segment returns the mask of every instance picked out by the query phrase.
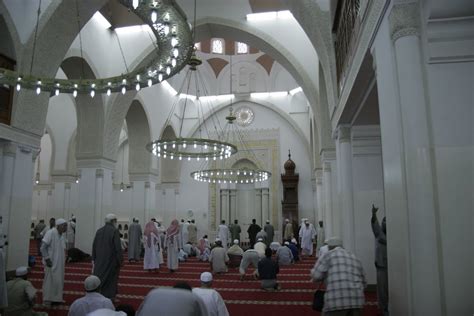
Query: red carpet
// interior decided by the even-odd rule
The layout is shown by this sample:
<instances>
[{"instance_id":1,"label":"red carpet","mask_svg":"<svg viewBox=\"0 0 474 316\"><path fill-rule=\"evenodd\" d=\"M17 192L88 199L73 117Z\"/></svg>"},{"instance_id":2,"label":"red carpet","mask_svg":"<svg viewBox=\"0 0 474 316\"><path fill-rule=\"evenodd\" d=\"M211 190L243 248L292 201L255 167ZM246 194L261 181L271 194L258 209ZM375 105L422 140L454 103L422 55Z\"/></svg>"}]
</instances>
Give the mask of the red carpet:
<instances>
[{"instance_id":1,"label":"red carpet","mask_svg":"<svg viewBox=\"0 0 474 316\"><path fill-rule=\"evenodd\" d=\"M315 259L310 258L293 265L281 268L278 279L282 289L277 292L265 292L260 289L260 282L255 280L248 275L246 281L240 281L237 267L230 269L228 273L214 277L213 287L221 294L231 315L242 315L246 316L268 314L273 316L278 315L321 315L311 309L312 299L316 286L309 281L309 271L313 267ZM137 309L147 293L153 288L163 286L172 286L179 281L185 281L195 288L200 285L199 278L200 272L209 271L209 264L200 262L192 258L188 262L180 263L178 272L169 273L165 265L160 268L159 273L151 273L144 271L142 263L136 263L130 264L126 262L120 273L118 298L121 304L130 304ZM84 295L83 281L91 272L91 263L71 263L66 265L66 270L64 294L65 305L46 310L38 304L34 309L47 311L49 315L67 315L68 306L76 299ZM30 275L30 280L39 291L38 303L42 303L41 294L43 275L43 267L38 256L37 263ZM371 316L377 315L376 293L366 293L367 302L364 311L364 315Z\"/></svg>"}]
</instances>

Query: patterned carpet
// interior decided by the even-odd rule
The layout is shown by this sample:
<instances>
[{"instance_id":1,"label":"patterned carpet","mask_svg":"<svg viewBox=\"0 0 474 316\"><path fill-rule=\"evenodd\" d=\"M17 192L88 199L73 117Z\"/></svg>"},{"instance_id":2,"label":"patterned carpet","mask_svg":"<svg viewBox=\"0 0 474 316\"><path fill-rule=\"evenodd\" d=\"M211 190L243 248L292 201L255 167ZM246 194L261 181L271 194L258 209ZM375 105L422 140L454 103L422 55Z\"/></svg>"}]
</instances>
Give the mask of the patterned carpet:
<instances>
[{"instance_id":1,"label":"patterned carpet","mask_svg":"<svg viewBox=\"0 0 474 316\"><path fill-rule=\"evenodd\" d=\"M260 289L260 282L255 280L248 275L245 281L240 281L237 267L230 269L228 273L215 276L213 286L223 297L231 315L261 315L265 313L272 315L289 315L294 313L299 316L310 315L320 315L311 309L313 294L317 286L309 281L309 272L315 263L315 258L308 258L296 264L281 268L278 279L282 289L277 292L265 292ZM200 272L209 271L209 263L198 262L195 258L184 263L180 263L179 270L174 273L169 273L165 266L161 267L158 273L152 273L143 270L143 263L125 263L120 272L118 298L121 304L129 304L138 308L146 295L153 288L163 286L171 286L180 281L188 282L193 288L200 285L199 278ZM67 315L68 308L74 300L84 295L83 281L91 272L91 263L71 263L66 265L66 270L64 294L65 305L46 310L39 304L35 305L36 310L47 311L49 315ZM42 303L41 291L43 276L43 267L38 256L37 263L30 275L30 280L40 293L37 302ZM377 310L375 293L366 293L367 300L363 315L377 315Z\"/></svg>"}]
</instances>

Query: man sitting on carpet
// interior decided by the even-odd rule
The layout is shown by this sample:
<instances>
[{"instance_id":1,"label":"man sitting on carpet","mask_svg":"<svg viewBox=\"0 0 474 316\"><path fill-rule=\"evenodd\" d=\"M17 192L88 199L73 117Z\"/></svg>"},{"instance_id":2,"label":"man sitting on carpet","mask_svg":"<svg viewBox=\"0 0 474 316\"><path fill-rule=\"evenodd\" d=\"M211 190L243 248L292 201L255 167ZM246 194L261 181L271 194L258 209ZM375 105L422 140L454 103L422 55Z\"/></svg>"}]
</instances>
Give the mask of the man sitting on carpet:
<instances>
[{"instance_id":1,"label":"man sitting on carpet","mask_svg":"<svg viewBox=\"0 0 474 316\"><path fill-rule=\"evenodd\" d=\"M232 246L228 249L227 254L229 258L229 262L228 266L234 268L239 267L244 252L242 248L239 245L239 240L235 239Z\"/></svg>"},{"instance_id":2,"label":"man sitting on carpet","mask_svg":"<svg viewBox=\"0 0 474 316\"><path fill-rule=\"evenodd\" d=\"M7 282L6 289L8 296L8 306L4 310L3 315L7 316L20 315L34 315L32 316L48 315L45 313L33 312L32 308L36 297L37 291L33 286L27 279L28 275L28 267L18 267L15 272L16 278Z\"/></svg>"},{"instance_id":3,"label":"man sitting on carpet","mask_svg":"<svg viewBox=\"0 0 474 316\"><path fill-rule=\"evenodd\" d=\"M229 258L227 254L226 249L223 248L222 243L221 241L216 239L215 245L216 244L215 248L212 249L211 254L209 259L211 266L212 272L215 273L223 273L228 271L227 265L226 264L229 260Z\"/></svg>"},{"instance_id":4,"label":"man sitting on carpet","mask_svg":"<svg viewBox=\"0 0 474 316\"><path fill-rule=\"evenodd\" d=\"M116 310L111 300L105 297L101 294L99 292L101 281L97 276L91 275L85 279L84 283L84 287L86 291L86 295L85 296L74 301L72 305L70 306L68 316L80 316L85 315L99 309L104 309Z\"/></svg>"},{"instance_id":5,"label":"man sitting on carpet","mask_svg":"<svg viewBox=\"0 0 474 316\"><path fill-rule=\"evenodd\" d=\"M290 243L289 246L290 249L293 255L293 258L295 262L299 261L299 252L296 239L294 238L292 238Z\"/></svg>"},{"instance_id":6,"label":"man sitting on carpet","mask_svg":"<svg viewBox=\"0 0 474 316\"><path fill-rule=\"evenodd\" d=\"M258 270L259 256L258 252L254 249L249 249L244 252L241 263L240 264L239 270L240 276L240 280L243 280L245 276L247 268L251 265L255 268L254 274L254 278L258 279Z\"/></svg>"},{"instance_id":7,"label":"man sitting on carpet","mask_svg":"<svg viewBox=\"0 0 474 316\"><path fill-rule=\"evenodd\" d=\"M276 260L279 265L289 265L293 263L293 255L290 249L289 248L289 243L290 242L286 241L283 246L279 248L276 252Z\"/></svg>"},{"instance_id":8,"label":"man sitting on carpet","mask_svg":"<svg viewBox=\"0 0 474 316\"><path fill-rule=\"evenodd\" d=\"M277 282L277 275L279 272L279 267L277 263L271 259L272 255L272 251L269 247L265 251L265 258L261 260L258 264L258 272L260 277L262 289L269 291L279 290L281 288Z\"/></svg>"},{"instance_id":9,"label":"man sitting on carpet","mask_svg":"<svg viewBox=\"0 0 474 316\"><path fill-rule=\"evenodd\" d=\"M203 272L200 277L201 283L201 288L195 288L191 291L202 299L207 309L209 316L228 316L229 314L224 301L221 296L216 290L212 289L212 283L213 277L211 273L207 272Z\"/></svg>"},{"instance_id":10,"label":"man sitting on carpet","mask_svg":"<svg viewBox=\"0 0 474 316\"><path fill-rule=\"evenodd\" d=\"M362 309L365 302L364 289L366 285L365 275L361 263L354 254L342 248L342 240L337 237L333 237L326 240L330 251L318 259L314 267L311 271L311 278L315 281L325 281L326 285L326 292L324 296L324 301L323 314L328 316L333 315L348 315L357 316L362 315Z\"/></svg>"}]
</instances>

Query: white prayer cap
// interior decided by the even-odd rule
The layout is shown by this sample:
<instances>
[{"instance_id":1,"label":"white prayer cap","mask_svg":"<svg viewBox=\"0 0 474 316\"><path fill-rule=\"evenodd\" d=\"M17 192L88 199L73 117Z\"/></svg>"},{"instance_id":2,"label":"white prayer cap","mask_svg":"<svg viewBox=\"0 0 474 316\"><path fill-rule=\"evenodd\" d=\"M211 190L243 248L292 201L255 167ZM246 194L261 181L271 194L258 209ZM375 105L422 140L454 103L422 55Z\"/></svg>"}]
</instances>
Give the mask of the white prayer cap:
<instances>
[{"instance_id":1,"label":"white prayer cap","mask_svg":"<svg viewBox=\"0 0 474 316\"><path fill-rule=\"evenodd\" d=\"M332 247L342 246L342 241L340 237L332 237L328 239L327 238L326 242L328 246L334 246Z\"/></svg>"},{"instance_id":2,"label":"white prayer cap","mask_svg":"<svg viewBox=\"0 0 474 316\"><path fill-rule=\"evenodd\" d=\"M237 245L239 244L239 240L237 239L236 239L232 242Z\"/></svg>"},{"instance_id":3,"label":"white prayer cap","mask_svg":"<svg viewBox=\"0 0 474 316\"><path fill-rule=\"evenodd\" d=\"M212 274L209 272L203 272L202 274L201 272L200 278L201 282L208 283L212 281L213 279Z\"/></svg>"},{"instance_id":4,"label":"white prayer cap","mask_svg":"<svg viewBox=\"0 0 474 316\"><path fill-rule=\"evenodd\" d=\"M58 226L64 224L66 224L67 223L65 219L61 218L57 219L55 222L57 227Z\"/></svg>"},{"instance_id":5,"label":"white prayer cap","mask_svg":"<svg viewBox=\"0 0 474 316\"><path fill-rule=\"evenodd\" d=\"M97 289L100 285L101 283L100 279L96 276L95 275L91 275L87 277L84 282L84 286L86 291L93 291Z\"/></svg>"},{"instance_id":6,"label":"white prayer cap","mask_svg":"<svg viewBox=\"0 0 474 316\"><path fill-rule=\"evenodd\" d=\"M294 238L292 238L291 241L292 243L297 244L297 240Z\"/></svg>"},{"instance_id":7,"label":"white prayer cap","mask_svg":"<svg viewBox=\"0 0 474 316\"><path fill-rule=\"evenodd\" d=\"M216 238L215 241L216 242L221 241L221 239L220 238Z\"/></svg>"},{"instance_id":8,"label":"white prayer cap","mask_svg":"<svg viewBox=\"0 0 474 316\"><path fill-rule=\"evenodd\" d=\"M263 238L260 237L256 240L259 241L263 241Z\"/></svg>"},{"instance_id":9,"label":"white prayer cap","mask_svg":"<svg viewBox=\"0 0 474 316\"><path fill-rule=\"evenodd\" d=\"M287 218L286 217L285 222L289 222L289 219Z\"/></svg>"},{"instance_id":10,"label":"white prayer cap","mask_svg":"<svg viewBox=\"0 0 474 316\"><path fill-rule=\"evenodd\" d=\"M286 241L285 240L284 245L289 245L289 243L290 242Z\"/></svg>"},{"instance_id":11,"label":"white prayer cap","mask_svg":"<svg viewBox=\"0 0 474 316\"><path fill-rule=\"evenodd\" d=\"M87 316L126 316L128 315L124 312L120 311L115 311L110 309L102 308L103 309L99 309L87 314Z\"/></svg>"},{"instance_id":12,"label":"white prayer cap","mask_svg":"<svg viewBox=\"0 0 474 316\"><path fill-rule=\"evenodd\" d=\"M266 223L269 224L270 222L269 218L268 220L267 218Z\"/></svg>"},{"instance_id":13,"label":"white prayer cap","mask_svg":"<svg viewBox=\"0 0 474 316\"><path fill-rule=\"evenodd\" d=\"M23 266L16 268L16 272L15 275L19 277L22 276L24 276L28 274L28 268L24 266Z\"/></svg>"},{"instance_id":14,"label":"white prayer cap","mask_svg":"<svg viewBox=\"0 0 474 316\"><path fill-rule=\"evenodd\" d=\"M115 214L111 213L109 214L107 214L105 218L106 223L107 222L111 222L112 220L116 220L117 218Z\"/></svg>"}]
</instances>

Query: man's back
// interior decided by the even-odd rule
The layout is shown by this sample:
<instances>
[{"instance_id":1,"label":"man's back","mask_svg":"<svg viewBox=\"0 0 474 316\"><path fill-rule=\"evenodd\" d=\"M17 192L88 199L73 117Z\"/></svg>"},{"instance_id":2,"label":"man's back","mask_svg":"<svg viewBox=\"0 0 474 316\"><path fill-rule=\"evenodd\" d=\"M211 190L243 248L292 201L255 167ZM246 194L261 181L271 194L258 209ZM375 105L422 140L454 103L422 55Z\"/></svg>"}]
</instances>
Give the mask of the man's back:
<instances>
[{"instance_id":1,"label":"man's back","mask_svg":"<svg viewBox=\"0 0 474 316\"><path fill-rule=\"evenodd\" d=\"M115 310L115 308L111 300L96 292L86 293L85 296L74 301L72 305L70 306L68 316L79 316L86 315L98 309L104 309L104 308L108 309Z\"/></svg>"},{"instance_id":2,"label":"man's back","mask_svg":"<svg viewBox=\"0 0 474 316\"><path fill-rule=\"evenodd\" d=\"M36 290L30 282L26 280L20 278L16 278L7 282L8 303L8 307L4 311L4 315L31 315L31 311L33 299L36 294Z\"/></svg>"},{"instance_id":3,"label":"man's back","mask_svg":"<svg viewBox=\"0 0 474 316\"><path fill-rule=\"evenodd\" d=\"M261 259L258 264L258 271L260 278L261 279L265 280L266 279L273 280L271 279L276 279L277 275L279 272L279 265L270 258L266 257L265 258Z\"/></svg>"},{"instance_id":4,"label":"man's back","mask_svg":"<svg viewBox=\"0 0 474 316\"><path fill-rule=\"evenodd\" d=\"M193 293L200 297L203 301L207 309L209 316L224 316L229 315L227 309L223 300L221 296L217 291L213 289L203 288L193 288Z\"/></svg>"},{"instance_id":5,"label":"man's back","mask_svg":"<svg viewBox=\"0 0 474 316\"><path fill-rule=\"evenodd\" d=\"M311 272L313 279L321 280L325 275L326 285L325 304L324 311L328 311L355 308L362 308L364 304L365 275L360 261L350 252L342 248L338 247L327 253L318 260Z\"/></svg>"}]
</instances>

